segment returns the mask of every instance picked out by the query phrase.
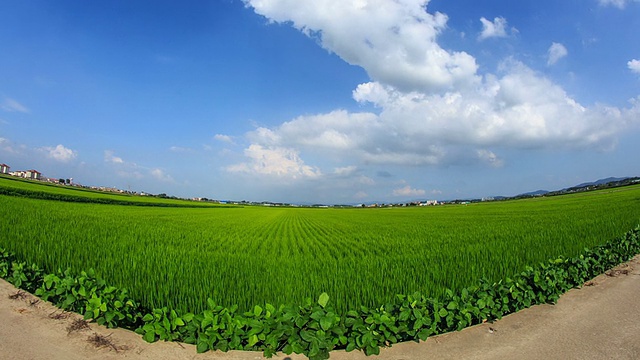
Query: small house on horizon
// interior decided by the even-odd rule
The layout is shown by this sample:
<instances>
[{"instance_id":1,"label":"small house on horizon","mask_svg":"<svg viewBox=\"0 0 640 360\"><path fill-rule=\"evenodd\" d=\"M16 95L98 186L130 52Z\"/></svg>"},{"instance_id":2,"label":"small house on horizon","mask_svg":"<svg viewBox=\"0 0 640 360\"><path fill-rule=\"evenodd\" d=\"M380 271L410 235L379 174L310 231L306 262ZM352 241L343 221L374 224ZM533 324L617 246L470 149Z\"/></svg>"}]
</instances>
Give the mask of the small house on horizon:
<instances>
[{"instance_id":1,"label":"small house on horizon","mask_svg":"<svg viewBox=\"0 0 640 360\"><path fill-rule=\"evenodd\" d=\"M27 170L26 173L26 178L36 180L40 180L42 174L39 172L35 170Z\"/></svg>"},{"instance_id":2,"label":"small house on horizon","mask_svg":"<svg viewBox=\"0 0 640 360\"><path fill-rule=\"evenodd\" d=\"M5 174L9 174L10 167L6 164L0 164L0 173Z\"/></svg>"},{"instance_id":3,"label":"small house on horizon","mask_svg":"<svg viewBox=\"0 0 640 360\"><path fill-rule=\"evenodd\" d=\"M23 178L35 180L41 180L41 173L37 171L32 169L32 170L21 171L17 171L9 173L11 175Z\"/></svg>"}]
</instances>

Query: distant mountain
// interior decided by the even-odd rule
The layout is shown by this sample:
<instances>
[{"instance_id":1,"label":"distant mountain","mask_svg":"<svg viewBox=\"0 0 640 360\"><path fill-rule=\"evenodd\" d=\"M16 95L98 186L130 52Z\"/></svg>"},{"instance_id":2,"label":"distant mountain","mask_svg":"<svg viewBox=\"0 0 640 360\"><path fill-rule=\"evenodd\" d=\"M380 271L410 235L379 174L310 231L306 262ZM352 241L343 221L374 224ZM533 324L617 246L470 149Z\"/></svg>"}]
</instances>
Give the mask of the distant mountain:
<instances>
[{"instance_id":1,"label":"distant mountain","mask_svg":"<svg viewBox=\"0 0 640 360\"><path fill-rule=\"evenodd\" d=\"M535 191L524 193L516 196L537 196L544 195L550 192L546 190L538 190L536 191Z\"/></svg>"},{"instance_id":2,"label":"distant mountain","mask_svg":"<svg viewBox=\"0 0 640 360\"><path fill-rule=\"evenodd\" d=\"M610 183L615 183L622 182L629 179L635 179L628 177L622 177L618 178L614 177L607 177L609 178L600 179L595 181L582 183L577 185L566 188L559 190L550 191L544 190L540 190L524 193L514 196L514 198L525 197L539 196L546 195L555 195L564 193L577 191L586 190L585 188L594 186L598 186Z\"/></svg>"},{"instance_id":3,"label":"distant mountain","mask_svg":"<svg viewBox=\"0 0 640 360\"><path fill-rule=\"evenodd\" d=\"M591 182L583 183L569 188L579 188L589 186L600 185L605 184L611 182L623 181L624 180L629 179L629 177L618 178L612 177L608 177L610 178L601 179Z\"/></svg>"}]
</instances>

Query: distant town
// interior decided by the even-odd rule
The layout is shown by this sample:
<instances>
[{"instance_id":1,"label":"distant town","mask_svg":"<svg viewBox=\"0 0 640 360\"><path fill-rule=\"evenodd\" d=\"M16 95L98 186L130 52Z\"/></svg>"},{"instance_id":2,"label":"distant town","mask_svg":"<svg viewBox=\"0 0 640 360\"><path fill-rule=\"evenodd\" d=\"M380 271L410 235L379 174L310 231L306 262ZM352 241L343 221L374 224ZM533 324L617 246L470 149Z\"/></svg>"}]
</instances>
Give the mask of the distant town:
<instances>
[{"instance_id":1,"label":"distant town","mask_svg":"<svg viewBox=\"0 0 640 360\"><path fill-rule=\"evenodd\" d=\"M2 163L0 167L0 174L8 175L26 179L39 181L66 186L71 186L98 191L130 195L147 196L163 198L236 205L270 206L275 207L281 206L294 207L315 207L319 208L354 207L372 208L389 207L430 206L434 206L450 204L465 205L478 202L497 201L547 196L553 196L571 193L625 186L640 183L640 177L608 178L586 183L563 189L554 191L539 190L514 196L496 196L470 199L440 200L415 200L407 202L393 203L373 202L354 204L298 204L263 201L264 202L223 200L210 199L205 197L183 198L168 195L164 193L154 195L143 191L139 192L119 189L114 187L90 186L75 183L72 178L51 178L43 176L41 172L33 169L12 171L9 165Z\"/></svg>"}]
</instances>

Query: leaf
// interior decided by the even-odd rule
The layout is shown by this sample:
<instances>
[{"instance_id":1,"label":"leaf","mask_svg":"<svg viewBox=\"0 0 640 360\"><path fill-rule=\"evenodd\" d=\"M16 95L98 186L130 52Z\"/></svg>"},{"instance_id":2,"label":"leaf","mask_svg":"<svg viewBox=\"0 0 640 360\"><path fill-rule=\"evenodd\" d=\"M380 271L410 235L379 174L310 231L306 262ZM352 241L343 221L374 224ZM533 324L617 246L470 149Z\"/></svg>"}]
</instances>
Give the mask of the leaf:
<instances>
[{"instance_id":1,"label":"leaf","mask_svg":"<svg viewBox=\"0 0 640 360\"><path fill-rule=\"evenodd\" d=\"M152 343L156 341L155 337L155 333L153 332L146 332L143 337L144 340L150 343Z\"/></svg>"},{"instance_id":2,"label":"leaf","mask_svg":"<svg viewBox=\"0 0 640 360\"><path fill-rule=\"evenodd\" d=\"M182 319L186 322L191 322L194 317L194 314L192 313L187 313L183 315Z\"/></svg>"},{"instance_id":3,"label":"leaf","mask_svg":"<svg viewBox=\"0 0 640 360\"><path fill-rule=\"evenodd\" d=\"M377 346L375 346L367 345L364 350L364 351L367 356L374 355L379 355L380 351L379 347Z\"/></svg>"},{"instance_id":4,"label":"leaf","mask_svg":"<svg viewBox=\"0 0 640 360\"><path fill-rule=\"evenodd\" d=\"M254 334L255 335L250 336L248 342L248 346L253 347L259 340L258 336Z\"/></svg>"},{"instance_id":5,"label":"leaf","mask_svg":"<svg viewBox=\"0 0 640 360\"><path fill-rule=\"evenodd\" d=\"M478 308L483 309L486 307L486 303L484 299L479 299L477 302Z\"/></svg>"},{"instance_id":6,"label":"leaf","mask_svg":"<svg viewBox=\"0 0 640 360\"><path fill-rule=\"evenodd\" d=\"M208 345L207 342L206 342L202 340L198 340L197 345L197 353L203 353L210 349Z\"/></svg>"},{"instance_id":7,"label":"leaf","mask_svg":"<svg viewBox=\"0 0 640 360\"><path fill-rule=\"evenodd\" d=\"M441 308L439 312L440 317L444 317L447 316L448 312L446 309L442 308Z\"/></svg>"},{"instance_id":8,"label":"leaf","mask_svg":"<svg viewBox=\"0 0 640 360\"><path fill-rule=\"evenodd\" d=\"M326 331L327 330L332 326L334 318L330 316L325 316L320 319L320 325L322 329Z\"/></svg>"},{"instance_id":9,"label":"leaf","mask_svg":"<svg viewBox=\"0 0 640 360\"><path fill-rule=\"evenodd\" d=\"M313 333L310 331L303 330L299 332L302 339L308 342L313 342L311 341L317 340Z\"/></svg>"},{"instance_id":10,"label":"leaf","mask_svg":"<svg viewBox=\"0 0 640 360\"><path fill-rule=\"evenodd\" d=\"M318 304L322 307L325 308L329 300L329 295L325 292L324 292L319 296L318 300Z\"/></svg>"},{"instance_id":11,"label":"leaf","mask_svg":"<svg viewBox=\"0 0 640 360\"><path fill-rule=\"evenodd\" d=\"M256 305L255 305L254 309L253 314L257 317L261 315L263 310L260 306Z\"/></svg>"},{"instance_id":12,"label":"leaf","mask_svg":"<svg viewBox=\"0 0 640 360\"><path fill-rule=\"evenodd\" d=\"M169 319L168 319L165 317L162 321L162 325L165 329L169 330L171 329L171 325Z\"/></svg>"},{"instance_id":13,"label":"leaf","mask_svg":"<svg viewBox=\"0 0 640 360\"><path fill-rule=\"evenodd\" d=\"M423 329L417 334L419 339L423 341L425 341L431 333L430 329Z\"/></svg>"}]
</instances>

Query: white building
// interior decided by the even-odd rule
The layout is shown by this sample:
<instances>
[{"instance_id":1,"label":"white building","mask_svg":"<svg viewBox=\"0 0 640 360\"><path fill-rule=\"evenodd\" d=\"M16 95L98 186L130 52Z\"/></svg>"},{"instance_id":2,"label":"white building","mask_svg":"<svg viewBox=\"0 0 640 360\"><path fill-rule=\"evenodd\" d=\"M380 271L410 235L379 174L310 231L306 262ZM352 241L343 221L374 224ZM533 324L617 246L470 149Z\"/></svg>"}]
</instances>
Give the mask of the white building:
<instances>
[{"instance_id":1,"label":"white building","mask_svg":"<svg viewBox=\"0 0 640 360\"><path fill-rule=\"evenodd\" d=\"M15 176L28 179L36 180L40 180L42 174L39 172L35 170L27 170L25 171L19 171L11 172L8 174Z\"/></svg>"}]
</instances>

